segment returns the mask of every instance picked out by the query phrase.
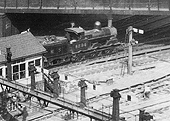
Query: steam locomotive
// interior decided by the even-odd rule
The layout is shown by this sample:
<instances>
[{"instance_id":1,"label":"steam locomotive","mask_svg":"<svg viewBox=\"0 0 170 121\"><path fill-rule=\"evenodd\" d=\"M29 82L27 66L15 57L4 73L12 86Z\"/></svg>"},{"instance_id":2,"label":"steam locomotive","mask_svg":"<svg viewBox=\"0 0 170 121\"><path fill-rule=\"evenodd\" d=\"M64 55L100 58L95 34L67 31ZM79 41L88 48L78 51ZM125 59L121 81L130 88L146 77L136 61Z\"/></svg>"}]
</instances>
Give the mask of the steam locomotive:
<instances>
[{"instance_id":1,"label":"steam locomotive","mask_svg":"<svg viewBox=\"0 0 170 121\"><path fill-rule=\"evenodd\" d=\"M65 37L59 37L54 35L48 36L46 36L40 39L40 43L46 48L47 52L44 56L45 56L44 66L47 67L55 66L65 64L70 62L74 62L83 61L87 59L91 59L97 57L99 57L115 53L117 51L117 47L121 44L118 42L117 35L117 29L114 27L101 27L101 24L98 20L96 23L95 21L94 29L90 30L84 30L84 29L80 27L76 27L66 28L65 31L66 32Z\"/></svg>"}]
</instances>

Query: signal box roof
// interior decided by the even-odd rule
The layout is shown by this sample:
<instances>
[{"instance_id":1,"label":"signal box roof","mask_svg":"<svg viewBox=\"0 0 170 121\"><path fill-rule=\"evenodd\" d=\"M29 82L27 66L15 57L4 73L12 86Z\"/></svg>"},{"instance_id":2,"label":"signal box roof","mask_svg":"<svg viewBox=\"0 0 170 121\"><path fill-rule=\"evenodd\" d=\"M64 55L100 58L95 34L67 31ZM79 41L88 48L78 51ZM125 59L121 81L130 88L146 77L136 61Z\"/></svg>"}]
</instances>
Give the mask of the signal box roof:
<instances>
[{"instance_id":1,"label":"signal box roof","mask_svg":"<svg viewBox=\"0 0 170 121\"><path fill-rule=\"evenodd\" d=\"M72 32L76 34L83 33L84 31L84 29L79 27L72 27L74 28L69 28L65 29L65 31L70 32Z\"/></svg>"},{"instance_id":2,"label":"signal box roof","mask_svg":"<svg viewBox=\"0 0 170 121\"><path fill-rule=\"evenodd\" d=\"M37 38L33 36L31 32L24 32L24 33L11 36L7 37L4 37L0 38L0 63L6 62L6 48L9 47L10 47L10 51L12 52L12 60L21 58L25 58L29 56L29 57L32 56L42 54L46 52L46 49L39 43L38 39L35 39Z\"/></svg>"}]
</instances>

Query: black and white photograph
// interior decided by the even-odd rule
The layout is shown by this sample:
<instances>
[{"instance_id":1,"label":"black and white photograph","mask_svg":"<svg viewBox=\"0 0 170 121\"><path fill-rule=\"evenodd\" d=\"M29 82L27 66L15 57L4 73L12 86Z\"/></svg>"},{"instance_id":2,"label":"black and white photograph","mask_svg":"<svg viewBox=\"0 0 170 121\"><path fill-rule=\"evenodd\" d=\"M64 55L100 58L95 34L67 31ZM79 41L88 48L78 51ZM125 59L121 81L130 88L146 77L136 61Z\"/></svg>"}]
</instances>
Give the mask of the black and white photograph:
<instances>
[{"instance_id":1,"label":"black and white photograph","mask_svg":"<svg viewBox=\"0 0 170 121\"><path fill-rule=\"evenodd\" d=\"M0 121L170 121L170 0L0 0Z\"/></svg>"}]
</instances>

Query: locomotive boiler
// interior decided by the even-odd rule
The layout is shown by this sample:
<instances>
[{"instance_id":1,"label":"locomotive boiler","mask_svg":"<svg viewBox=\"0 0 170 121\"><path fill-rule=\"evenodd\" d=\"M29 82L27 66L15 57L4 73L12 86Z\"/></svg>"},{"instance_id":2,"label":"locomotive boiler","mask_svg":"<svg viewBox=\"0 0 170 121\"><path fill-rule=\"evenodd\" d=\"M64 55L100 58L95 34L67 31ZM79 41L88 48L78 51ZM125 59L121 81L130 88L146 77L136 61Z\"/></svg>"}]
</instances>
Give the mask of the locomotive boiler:
<instances>
[{"instance_id":1,"label":"locomotive boiler","mask_svg":"<svg viewBox=\"0 0 170 121\"><path fill-rule=\"evenodd\" d=\"M120 44L117 39L117 29L114 27L101 27L101 23L97 21L94 26L94 29L90 30L84 30L84 29L80 27L76 27L66 28L65 31L65 37L58 37L54 35L48 36L43 37L40 41L45 48L46 48L47 52L44 56L45 56L45 67L49 67L58 65L62 65L67 63L74 62L83 61L87 59L90 59L107 55L115 53L117 48Z\"/></svg>"}]
</instances>

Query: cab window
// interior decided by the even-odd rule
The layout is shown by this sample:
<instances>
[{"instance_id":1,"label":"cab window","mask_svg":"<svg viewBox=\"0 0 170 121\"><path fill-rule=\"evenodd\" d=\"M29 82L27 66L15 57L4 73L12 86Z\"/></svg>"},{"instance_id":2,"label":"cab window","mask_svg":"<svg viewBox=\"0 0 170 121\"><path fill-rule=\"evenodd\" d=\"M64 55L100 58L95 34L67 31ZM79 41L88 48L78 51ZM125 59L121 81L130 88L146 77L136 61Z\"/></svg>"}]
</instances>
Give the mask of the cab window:
<instances>
[{"instance_id":1,"label":"cab window","mask_svg":"<svg viewBox=\"0 0 170 121\"><path fill-rule=\"evenodd\" d=\"M73 40L78 40L78 36L74 33L71 33L70 35L70 39Z\"/></svg>"},{"instance_id":2,"label":"cab window","mask_svg":"<svg viewBox=\"0 0 170 121\"><path fill-rule=\"evenodd\" d=\"M0 68L0 76L4 75L3 74L3 68Z\"/></svg>"}]
</instances>

